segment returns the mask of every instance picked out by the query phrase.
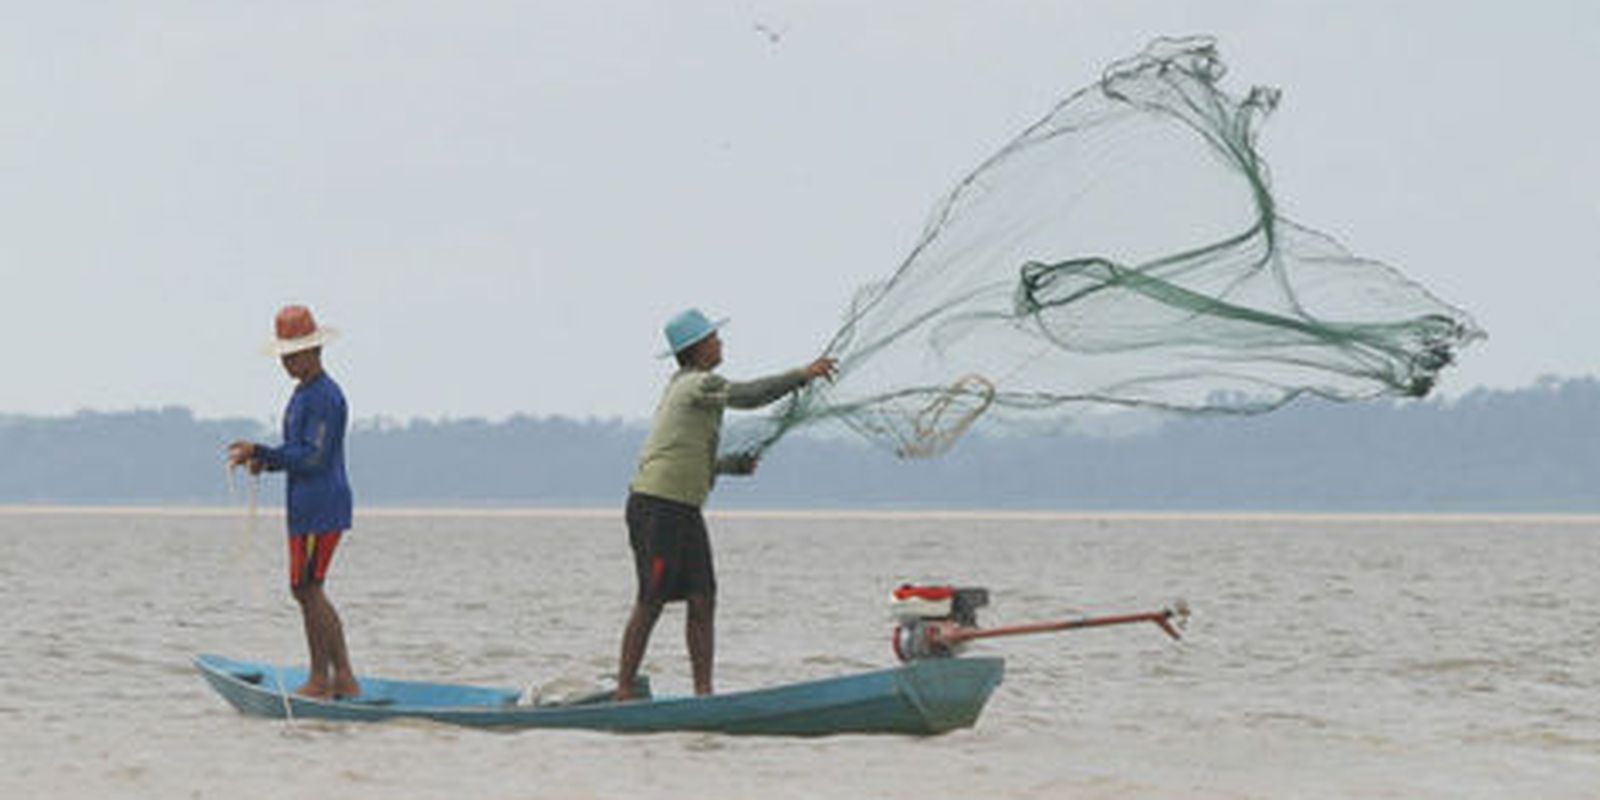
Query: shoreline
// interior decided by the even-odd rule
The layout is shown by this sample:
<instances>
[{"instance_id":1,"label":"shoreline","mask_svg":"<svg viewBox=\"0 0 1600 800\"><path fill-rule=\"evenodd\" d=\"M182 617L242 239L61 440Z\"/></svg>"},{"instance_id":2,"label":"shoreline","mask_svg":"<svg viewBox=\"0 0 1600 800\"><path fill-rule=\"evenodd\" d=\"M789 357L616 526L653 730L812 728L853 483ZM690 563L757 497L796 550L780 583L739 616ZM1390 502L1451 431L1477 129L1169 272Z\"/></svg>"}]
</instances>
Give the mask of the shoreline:
<instances>
[{"instance_id":1,"label":"shoreline","mask_svg":"<svg viewBox=\"0 0 1600 800\"><path fill-rule=\"evenodd\" d=\"M1433 523L1437 524L1534 522L1544 524L1600 525L1600 512L1438 512L1190 511L1086 510L1082 511L994 509L752 509L708 509L705 514L712 519L741 519L871 521L963 520L980 521L1050 521L1073 522L1118 521L1176 522L1183 521L1294 522L1332 521ZM487 508L436 506L382 506L359 508L356 516L366 518L602 519L623 517L621 508L579 507L521 507ZM0 504L0 517L69 516L237 517L247 513L246 508L236 506ZM283 517L283 509L262 507L259 512L263 516Z\"/></svg>"}]
</instances>

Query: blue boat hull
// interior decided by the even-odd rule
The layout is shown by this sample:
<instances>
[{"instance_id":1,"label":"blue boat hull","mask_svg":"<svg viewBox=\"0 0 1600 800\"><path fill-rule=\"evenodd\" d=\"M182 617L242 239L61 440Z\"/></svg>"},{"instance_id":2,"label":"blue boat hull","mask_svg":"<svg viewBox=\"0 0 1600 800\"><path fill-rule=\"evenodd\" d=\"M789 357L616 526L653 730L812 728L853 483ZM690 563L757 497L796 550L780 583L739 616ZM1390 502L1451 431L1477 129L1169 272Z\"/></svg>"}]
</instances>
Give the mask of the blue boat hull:
<instances>
[{"instance_id":1,"label":"blue boat hull","mask_svg":"<svg viewBox=\"0 0 1600 800\"><path fill-rule=\"evenodd\" d=\"M604 701L552 706L518 705L519 690L361 677L362 698L352 701L320 700L295 696L292 690L306 678L304 670L201 654L194 663L213 688L242 713L266 717L358 721L419 718L466 726L503 729L576 728L624 732L707 731L734 734L811 736L850 733L936 734L973 725L987 700L1002 679L1005 661L999 658L952 658L923 660L890 669L762 689L700 697L668 697L622 703Z\"/></svg>"}]
</instances>

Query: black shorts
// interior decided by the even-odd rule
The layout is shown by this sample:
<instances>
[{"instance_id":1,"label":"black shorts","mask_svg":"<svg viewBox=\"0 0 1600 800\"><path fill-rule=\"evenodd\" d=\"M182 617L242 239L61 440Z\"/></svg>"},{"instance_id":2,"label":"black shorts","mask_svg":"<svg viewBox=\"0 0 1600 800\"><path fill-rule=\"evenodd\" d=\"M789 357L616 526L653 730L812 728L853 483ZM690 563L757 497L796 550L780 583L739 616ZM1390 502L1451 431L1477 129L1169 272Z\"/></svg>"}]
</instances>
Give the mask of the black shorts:
<instances>
[{"instance_id":1,"label":"black shorts","mask_svg":"<svg viewBox=\"0 0 1600 800\"><path fill-rule=\"evenodd\" d=\"M641 603L662 603L699 595L715 598L716 584L707 530L700 508L649 495L630 492L627 502L625 516L634 557L638 582L637 601Z\"/></svg>"}]
</instances>

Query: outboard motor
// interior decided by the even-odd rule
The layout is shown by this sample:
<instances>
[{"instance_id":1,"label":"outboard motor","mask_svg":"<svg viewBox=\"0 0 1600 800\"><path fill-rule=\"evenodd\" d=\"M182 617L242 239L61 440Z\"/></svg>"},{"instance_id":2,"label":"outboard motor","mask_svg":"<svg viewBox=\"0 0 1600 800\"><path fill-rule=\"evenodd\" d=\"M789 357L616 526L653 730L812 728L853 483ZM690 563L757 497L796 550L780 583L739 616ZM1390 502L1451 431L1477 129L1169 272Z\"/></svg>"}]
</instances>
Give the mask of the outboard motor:
<instances>
[{"instance_id":1,"label":"outboard motor","mask_svg":"<svg viewBox=\"0 0 1600 800\"><path fill-rule=\"evenodd\" d=\"M891 595L890 606L897 623L893 637L893 650L900 661L955 656L962 647L949 633L952 628L977 629L976 611L988 604L988 592L986 588L914 585L907 583L896 588Z\"/></svg>"},{"instance_id":2,"label":"outboard motor","mask_svg":"<svg viewBox=\"0 0 1600 800\"><path fill-rule=\"evenodd\" d=\"M1036 622L984 629L977 626L976 610L988 604L988 591L983 588L902 584L891 594L891 610L897 622L892 641L895 654L902 662L956 656L972 640L1142 623L1152 623L1172 639L1179 640L1190 612L1187 604L1180 600L1158 611Z\"/></svg>"}]
</instances>

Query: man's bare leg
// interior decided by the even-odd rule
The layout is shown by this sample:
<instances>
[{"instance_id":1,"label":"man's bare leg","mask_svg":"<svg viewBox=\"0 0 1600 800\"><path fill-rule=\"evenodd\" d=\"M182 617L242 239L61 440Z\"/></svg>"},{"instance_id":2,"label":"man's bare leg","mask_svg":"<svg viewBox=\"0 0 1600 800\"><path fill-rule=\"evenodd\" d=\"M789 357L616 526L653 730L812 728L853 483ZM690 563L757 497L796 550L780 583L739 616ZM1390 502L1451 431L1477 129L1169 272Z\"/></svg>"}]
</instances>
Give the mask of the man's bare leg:
<instances>
[{"instance_id":1,"label":"man's bare leg","mask_svg":"<svg viewBox=\"0 0 1600 800\"><path fill-rule=\"evenodd\" d=\"M652 631L662 611L662 604L640 601L635 604L622 639L616 699L618 702L633 699L633 686Z\"/></svg>"},{"instance_id":2,"label":"man's bare leg","mask_svg":"<svg viewBox=\"0 0 1600 800\"><path fill-rule=\"evenodd\" d=\"M325 602L319 586L312 584L293 587L293 594L301 610L309 654L308 676L306 682L296 689L296 694L309 697L324 698L330 696L332 688L328 678L329 664L319 601Z\"/></svg>"},{"instance_id":3,"label":"man's bare leg","mask_svg":"<svg viewBox=\"0 0 1600 800\"><path fill-rule=\"evenodd\" d=\"M687 646L690 656L696 695L710 695L713 689L715 598L709 595L698 594L687 597L688 610L685 629Z\"/></svg>"},{"instance_id":4,"label":"man's bare leg","mask_svg":"<svg viewBox=\"0 0 1600 800\"><path fill-rule=\"evenodd\" d=\"M324 650L331 676L331 692L334 697L345 698L352 698L360 695L361 689L352 669L342 625L342 621L335 608L324 592L320 592L322 609L321 622Z\"/></svg>"}]
</instances>

